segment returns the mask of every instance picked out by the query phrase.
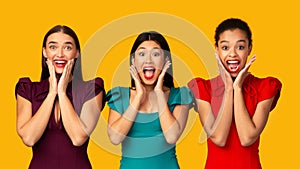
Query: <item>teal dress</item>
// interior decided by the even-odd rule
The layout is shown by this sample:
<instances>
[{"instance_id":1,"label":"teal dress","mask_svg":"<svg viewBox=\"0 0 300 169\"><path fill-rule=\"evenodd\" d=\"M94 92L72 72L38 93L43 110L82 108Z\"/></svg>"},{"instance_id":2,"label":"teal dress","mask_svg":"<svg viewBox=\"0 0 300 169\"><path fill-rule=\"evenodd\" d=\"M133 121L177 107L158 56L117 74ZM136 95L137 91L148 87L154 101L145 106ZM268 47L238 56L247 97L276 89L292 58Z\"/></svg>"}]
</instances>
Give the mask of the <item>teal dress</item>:
<instances>
[{"instance_id":1,"label":"teal dress","mask_svg":"<svg viewBox=\"0 0 300 169\"><path fill-rule=\"evenodd\" d=\"M122 143L122 156L120 168L123 169L179 169L178 162L176 156L175 144L168 144L165 139L162 131L159 119L158 112L154 112L142 113L138 112L135 120L127 136ZM127 108L129 104L130 92L130 88L126 87L115 87L107 93L108 106L119 113L123 114ZM190 90L184 86L180 88L171 88L169 97L168 102L168 107L172 113L176 105L191 105L193 100L192 94Z\"/></svg>"}]
</instances>

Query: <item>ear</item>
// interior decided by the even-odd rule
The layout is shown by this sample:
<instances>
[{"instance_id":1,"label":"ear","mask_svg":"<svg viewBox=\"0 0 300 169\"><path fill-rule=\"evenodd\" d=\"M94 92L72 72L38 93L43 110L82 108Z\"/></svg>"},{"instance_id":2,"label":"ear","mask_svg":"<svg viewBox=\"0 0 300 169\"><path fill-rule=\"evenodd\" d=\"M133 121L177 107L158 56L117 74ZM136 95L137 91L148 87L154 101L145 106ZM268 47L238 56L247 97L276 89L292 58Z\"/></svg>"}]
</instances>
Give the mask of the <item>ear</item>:
<instances>
[{"instance_id":1,"label":"ear","mask_svg":"<svg viewBox=\"0 0 300 169\"><path fill-rule=\"evenodd\" d=\"M79 49L78 51L77 49L77 53L75 58L78 58L80 55Z\"/></svg>"},{"instance_id":2,"label":"ear","mask_svg":"<svg viewBox=\"0 0 300 169\"><path fill-rule=\"evenodd\" d=\"M45 47L43 47L42 51L43 49L42 53L43 51L43 55L46 59L47 58L46 51Z\"/></svg>"},{"instance_id":3,"label":"ear","mask_svg":"<svg viewBox=\"0 0 300 169\"><path fill-rule=\"evenodd\" d=\"M249 56L252 50L252 46L253 45L249 46L249 52L248 54Z\"/></svg>"},{"instance_id":4,"label":"ear","mask_svg":"<svg viewBox=\"0 0 300 169\"><path fill-rule=\"evenodd\" d=\"M219 56L219 49L216 45L215 50L215 51Z\"/></svg>"},{"instance_id":5,"label":"ear","mask_svg":"<svg viewBox=\"0 0 300 169\"><path fill-rule=\"evenodd\" d=\"M135 60L135 58L133 57L132 57L131 62L134 66Z\"/></svg>"}]
</instances>

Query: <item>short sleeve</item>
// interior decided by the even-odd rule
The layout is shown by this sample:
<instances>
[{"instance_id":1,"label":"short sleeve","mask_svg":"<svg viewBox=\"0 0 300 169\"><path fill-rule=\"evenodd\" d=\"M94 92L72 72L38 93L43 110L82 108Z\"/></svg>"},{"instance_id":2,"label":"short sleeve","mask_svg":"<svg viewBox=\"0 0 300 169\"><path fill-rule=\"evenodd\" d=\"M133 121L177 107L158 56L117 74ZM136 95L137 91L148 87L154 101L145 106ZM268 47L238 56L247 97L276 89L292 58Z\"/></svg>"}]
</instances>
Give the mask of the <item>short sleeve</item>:
<instances>
[{"instance_id":1,"label":"short sleeve","mask_svg":"<svg viewBox=\"0 0 300 169\"><path fill-rule=\"evenodd\" d=\"M30 101L32 100L32 94L31 96L32 90L32 80L31 82L30 78L20 78L18 82L15 87L15 98L18 94L19 95Z\"/></svg>"},{"instance_id":2,"label":"short sleeve","mask_svg":"<svg viewBox=\"0 0 300 169\"><path fill-rule=\"evenodd\" d=\"M105 105L105 94L104 83L103 79L102 79L98 77L93 80L88 83L90 83L88 91L89 91L86 97L87 99L85 100L88 100L96 96L102 91L103 91L103 97L104 99L102 99L102 109L103 109Z\"/></svg>"},{"instance_id":3,"label":"short sleeve","mask_svg":"<svg viewBox=\"0 0 300 169\"><path fill-rule=\"evenodd\" d=\"M271 107L270 111L274 109L280 96L280 92L282 87L282 83L277 79L273 77L268 77L264 79L263 79L259 87L258 102L274 97L273 103Z\"/></svg>"},{"instance_id":4,"label":"short sleeve","mask_svg":"<svg viewBox=\"0 0 300 169\"><path fill-rule=\"evenodd\" d=\"M168 104L171 112L172 112L175 106L178 105L189 105L190 109L192 107L193 99L193 95L191 91L191 90L186 87L181 87L179 88L172 88L170 94L168 101Z\"/></svg>"},{"instance_id":5,"label":"short sleeve","mask_svg":"<svg viewBox=\"0 0 300 169\"><path fill-rule=\"evenodd\" d=\"M209 102L211 101L211 97L210 96L209 91L211 91L211 86L208 80L205 80L201 78L194 78L196 79L192 79L188 84L189 89L193 92L194 97L197 99L205 100L205 101Z\"/></svg>"},{"instance_id":6,"label":"short sleeve","mask_svg":"<svg viewBox=\"0 0 300 169\"><path fill-rule=\"evenodd\" d=\"M123 114L125 110L123 104L125 103L126 99L126 94L125 88L120 87L116 87L108 91L106 98L107 103L109 107L110 108L116 111L121 114ZM129 93L128 96L129 98ZM127 92L129 92L128 90ZM128 97L127 99L129 99Z\"/></svg>"}]
</instances>

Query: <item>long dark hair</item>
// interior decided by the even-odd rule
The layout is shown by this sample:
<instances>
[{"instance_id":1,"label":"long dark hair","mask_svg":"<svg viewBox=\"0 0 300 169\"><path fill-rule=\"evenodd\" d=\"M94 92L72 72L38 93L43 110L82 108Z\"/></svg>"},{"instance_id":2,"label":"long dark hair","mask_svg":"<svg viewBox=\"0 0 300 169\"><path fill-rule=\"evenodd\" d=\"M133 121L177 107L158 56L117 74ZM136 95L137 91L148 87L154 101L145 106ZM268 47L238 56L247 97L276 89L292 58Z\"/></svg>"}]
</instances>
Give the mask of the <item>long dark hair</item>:
<instances>
[{"instance_id":1,"label":"long dark hair","mask_svg":"<svg viewBox=\"0 0 300 169\"><path fill-rule=\"evenodd\" d=\"M70 36L74 39L75 44L76 48L79 52L79 56L75 59L74 60L74 65L72 71L73 78L76 80L83 80L82 75L82 69L80 51L80 45L79 40L76 34L70 27L63 25L56 25L48 31L44 37L42 47L45 48L46 46L47 39L50 35L54 33L61 32ZM47 79L50 76L48 67L46 63L46 59L42 51L42 67L41 80Z\"/></svg>"},{"instance_id":2,"label":"long dark hair","mask_svg":"<svg viewBox=\"0 0 300 169\"><path fill-rule=\"evenodd\" d=\"M150 31L148 32L144 32L139 35L138 36L135 41L132 47L130 54L130 65L132 65L132 58L134 58L135 54L135 52L140 44L144 42L145 41L154 41L163 49L165 58L168 57L170 62L172 63L172 59L170 49L168 44L165 38L159 33L154 31ZM173 71L172 64L171 64L166 73L164 77L164 80L163 85L169 88L174 87L173 76ZM131 79L131 87L135 87L135 83L133 79Z\"/></svg>"}]
</instances>

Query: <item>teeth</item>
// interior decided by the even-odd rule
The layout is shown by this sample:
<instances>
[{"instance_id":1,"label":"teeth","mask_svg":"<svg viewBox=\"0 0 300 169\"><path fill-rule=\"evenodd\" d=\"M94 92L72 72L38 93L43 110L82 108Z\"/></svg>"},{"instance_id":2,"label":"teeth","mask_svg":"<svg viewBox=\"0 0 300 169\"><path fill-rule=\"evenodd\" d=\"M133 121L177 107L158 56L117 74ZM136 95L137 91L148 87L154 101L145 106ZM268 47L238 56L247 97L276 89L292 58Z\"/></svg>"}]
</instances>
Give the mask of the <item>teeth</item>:
<instances>
[{"instance_id":1,"label":"teeth","mask_svg":"<svg viewBox=\"0 0 300 169\"><path fill-rule=\"evenodd\" d=\"M155 69L153 68L144 68L144 71L153 71Z\"/></svg>"},{"instance_id":2,"label":"teeth","mask_svg":"<svg viewBox=\"0 0 300 169\"><path fill-rule=\"evenodd\" d=\"M240 61L227 61L227 63L232 64L236 64Z\"/></svg>"},{"instance_id":3,"label":"teeth","mask_svg":"<svg viewBox=\"0 0 300 169\"><path fill-rule=\"evenodd\" d=\"M55 63L60 64L64 64L66 62L64 61L55 61Z\"/></svg>"}]
</instances>

